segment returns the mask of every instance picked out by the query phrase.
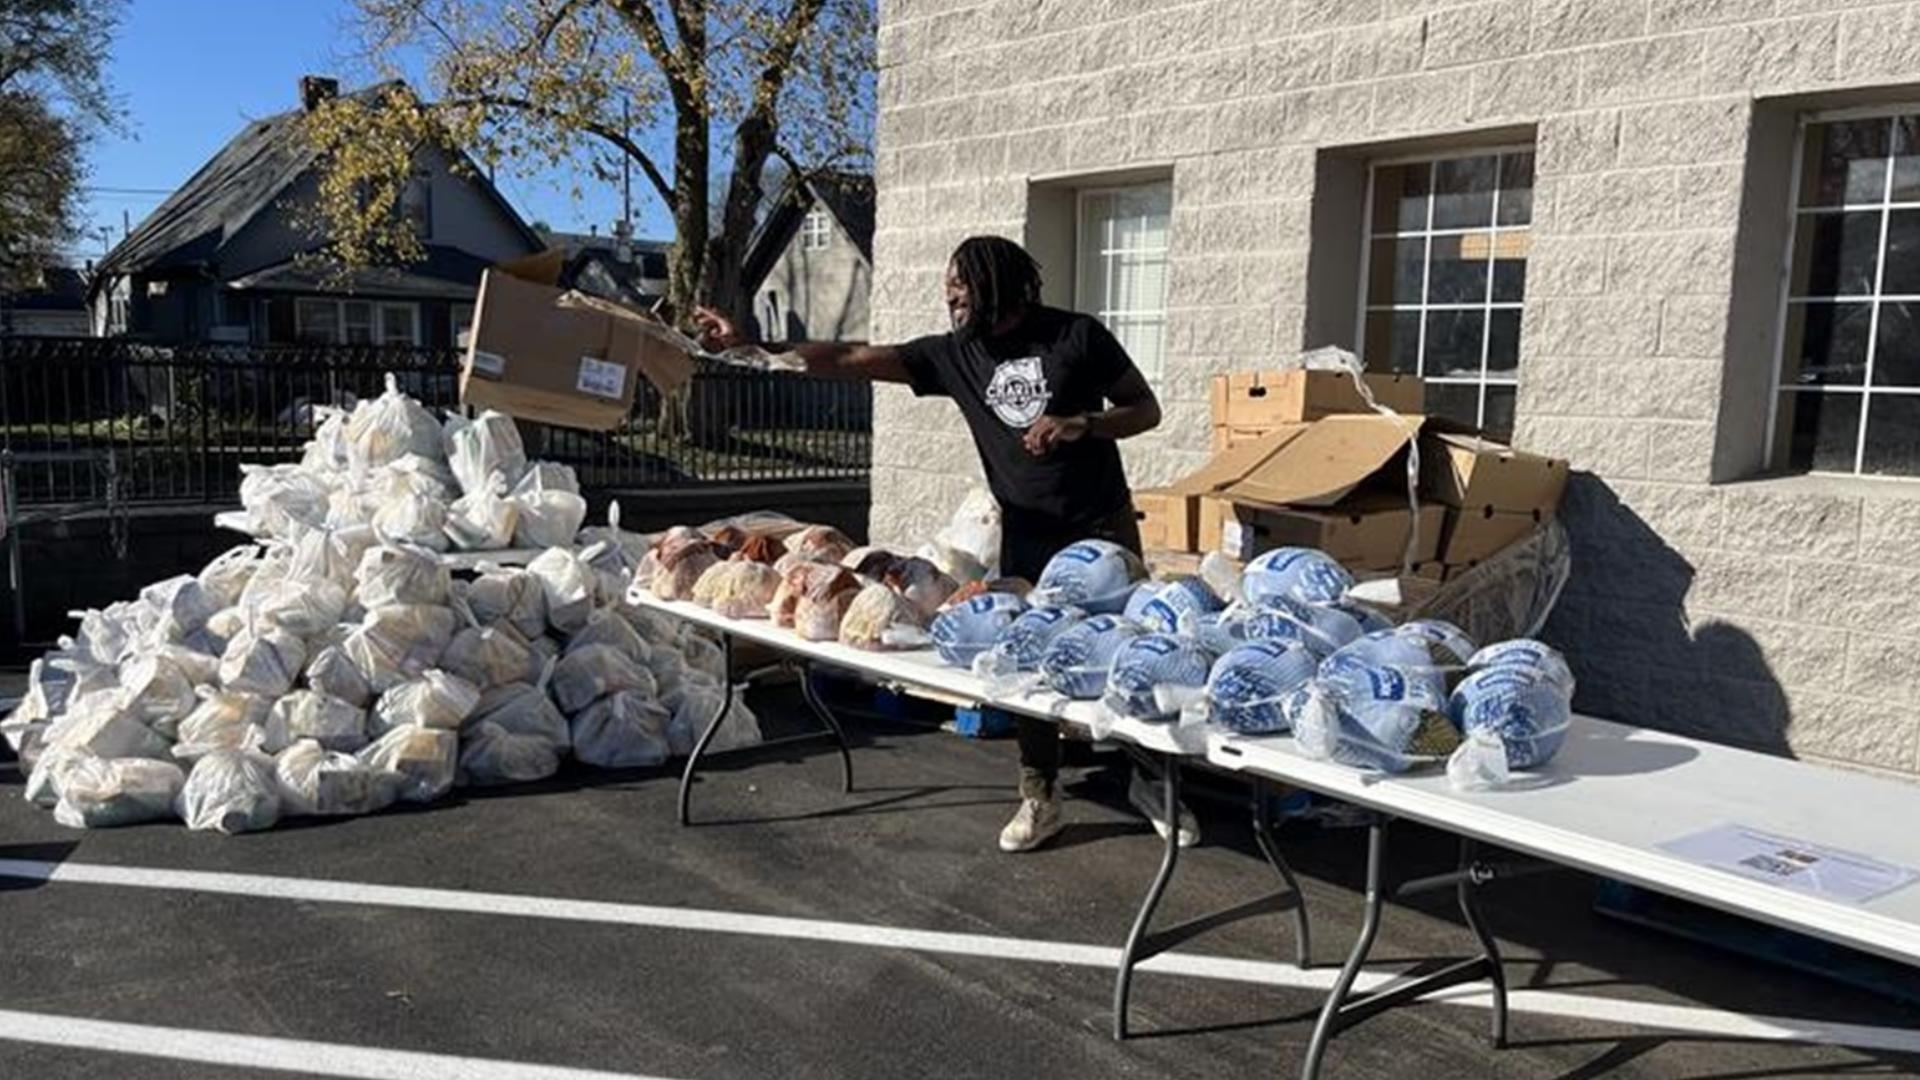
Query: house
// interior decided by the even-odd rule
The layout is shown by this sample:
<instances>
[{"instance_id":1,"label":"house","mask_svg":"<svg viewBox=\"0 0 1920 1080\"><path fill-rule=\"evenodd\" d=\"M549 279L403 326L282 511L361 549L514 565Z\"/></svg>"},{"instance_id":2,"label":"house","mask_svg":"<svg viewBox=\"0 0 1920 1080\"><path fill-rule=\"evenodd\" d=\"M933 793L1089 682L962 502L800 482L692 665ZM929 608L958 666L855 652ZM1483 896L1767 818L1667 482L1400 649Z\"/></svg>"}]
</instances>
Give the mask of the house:
<instances>
[{"instance_id":1,"label":"house","mask_svg":"<svg viewBox=\"0 0 1920 1080\"><path fill-rule=\"evenodd\" d=\"M328 343L451 347L471 318L480 273L495 262L543 250L542 242L479 171L438 150L424 151L403 203L425 240L426 259L404 267L360 269L343 284L303 257L320 247L296 219L316 191L315 156L298 129L304 114L338 91L333 79L303 78L301 108L250 123L111 251L100 265L89 297L94 327L103 335L128 335L161 342Z\"/></svg>"},{"instance_id":2,"label":"house","mask_svg":"<svg viewBox=\"0 0 1920 1080\"><path fill-rule=\"evenodd\" d=\"M90 331L86 302L87 282L83 272L69 267L48 267L41 270L38 286L0 294L0 335L33 336L87 336Z\"/></svg>"},{"instance_id":3,"label":"house","mask_svg":"<svg viewBox=\"0 0 1920 1080\"><path fill-rule=\"evenodd\" d=\"M1026 241L1048 271L1048 299L1101 315L1130 349L1165 402L1163 428L1124 446L1135 486L1169 481L1208 458L1207 378L1333 343L1358 349L1372 368L1426 375L1430 408L1571 461L1577 473L1561 514L1574 542L1574 577L1546 631L1577 667L1580 708L1597 715L1897 774L1920 775L1920 566L1920 186L1914 181L1920 98L1914 4L1717 4L1638 0L1539 0L1140 4L1063 0L1025 6L901 3L881 5L874 337L894 341L942 328L941 269L957 240L990 231ZM975 478L975 455L948 402L876 391L871 539L915 543L947 517Z\"/></svg>"},{"instance_id":4,"label":"house","mask_svg":"<svg viewBox=\"0 0 1920 1080\"><path fill-rule=\"evenodd\" d=\"M794 179L758 225L749 248L742 279L752 303L750 322L756 335L777 340L867 340L868 331L874 221L874 193L872 176L828 171Z\"/></svg>"}]
</instances>

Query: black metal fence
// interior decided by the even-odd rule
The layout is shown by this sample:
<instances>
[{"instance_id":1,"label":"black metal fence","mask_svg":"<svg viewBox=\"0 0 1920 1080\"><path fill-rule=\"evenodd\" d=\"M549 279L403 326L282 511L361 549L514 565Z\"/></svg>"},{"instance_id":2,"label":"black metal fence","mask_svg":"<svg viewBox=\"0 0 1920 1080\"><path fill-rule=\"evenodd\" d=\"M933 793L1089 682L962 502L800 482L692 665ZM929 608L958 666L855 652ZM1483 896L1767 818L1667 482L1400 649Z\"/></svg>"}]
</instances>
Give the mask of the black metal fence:
<instances>
[{"instance_id":1,"label":"black metal fence","mask_svg":"<svg viewBox=\"0 0 1920 1080\"><path fill-rule=\"evenodd\" d=\"M216 345L156 346L112 339L0 337L0 442L20 505L234 500L243 463L297 460L323 406L346 406L382 391L387 376L431 408L457 407L458 356L451 351L384 348ZM863 478L870 464L871 394L866 385L703 365L683 400L667 403L644 381L628 421L608 433L542 427L529 453L575 466L584 487L605 490Z\"/></svg>"}]
</instances>

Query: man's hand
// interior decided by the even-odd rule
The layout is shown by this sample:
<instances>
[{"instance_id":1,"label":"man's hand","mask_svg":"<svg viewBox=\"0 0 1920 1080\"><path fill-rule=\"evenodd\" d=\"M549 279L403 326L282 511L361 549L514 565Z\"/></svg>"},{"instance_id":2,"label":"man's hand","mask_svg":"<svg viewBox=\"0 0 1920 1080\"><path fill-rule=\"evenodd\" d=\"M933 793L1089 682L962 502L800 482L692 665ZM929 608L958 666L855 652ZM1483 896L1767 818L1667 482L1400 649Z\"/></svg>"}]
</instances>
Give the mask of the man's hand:
<instances>
[{"instance_id":1,"label":"man's hand","mask_svg":"<svg viewBox=\"0 0 1920 1080\"><path fill-rule=\"evenodd\" d=\"M1087 418L1082 415L1065 417L1043 416L1026 430L1023 441L1028 452L1035 456L1046 456L1059 444L1076 441L1086 436L1089 427Z\"/></svg>"},{"instance_id":2,"label":"man's hand","mask_svg":"<svg viewBox=\"0 0 1920 1080\"><path fill-rule=\"evenodd\" d=\"M697 338L702 347L711 352L720 352L746 343L732 321L717 311L704 307L696 307L694 317L697 328Z\"/></svg>"}]
</instances>

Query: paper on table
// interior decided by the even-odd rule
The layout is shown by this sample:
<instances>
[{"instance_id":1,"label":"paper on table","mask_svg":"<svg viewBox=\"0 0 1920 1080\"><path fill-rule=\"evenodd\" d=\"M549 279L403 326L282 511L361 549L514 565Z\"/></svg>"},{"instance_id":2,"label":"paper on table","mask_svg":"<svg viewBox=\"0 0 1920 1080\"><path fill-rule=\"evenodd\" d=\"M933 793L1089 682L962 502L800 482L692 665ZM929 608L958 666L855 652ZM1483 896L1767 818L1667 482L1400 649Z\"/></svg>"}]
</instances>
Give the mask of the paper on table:
<instances>
[{"instance_id":1,"label":"paper on table","mask_svg":"<svg viewBox=\"0 0 1920 1080\"><path fill-rule=\"evenodd\" d=\"M1735 824L1725 824L1658 845L1665 851L1740 876L1824 898L1859 904L1908 885L1920 878L1919 872L1858 854L1794 839Z\"/></svg>"}]
</instances>

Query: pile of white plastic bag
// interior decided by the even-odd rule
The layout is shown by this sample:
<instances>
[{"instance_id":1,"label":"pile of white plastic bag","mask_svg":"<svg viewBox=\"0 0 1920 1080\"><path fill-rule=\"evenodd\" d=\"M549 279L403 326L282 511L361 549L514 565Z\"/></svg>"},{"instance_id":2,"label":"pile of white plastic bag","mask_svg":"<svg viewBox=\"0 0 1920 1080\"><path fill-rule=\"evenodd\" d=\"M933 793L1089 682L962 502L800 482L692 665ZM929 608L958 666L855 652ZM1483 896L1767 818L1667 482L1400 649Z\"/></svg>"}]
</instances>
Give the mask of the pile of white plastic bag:
<instances>
[{"instance_id":1,"label":"pile of white plastic bag","mask_svg":"<svg viewBox=\"0 0 1920 1080\"><path fill-rule=\"evenodd\" d=\"M624 602L625 591L648 542L618 528L617 507L606 527L580 529L587 509L569 467L527 460L512 419L497 413L438 421L390 383L386 394L324 417L298 465L248 467L242 495L250 529L262 540L220 555L199 572L151 584L135 599L80 614L78 631L31 667L27 695L0 728L30 774L25 795L71 827L98 827L177 817L193 828L235 833L269 828L284 816L367 814L400 802L432 802L458 786L528 782L552 775L567 755L607 768L652 765L687 751L730 692L720 646L680 621L661 619ZM439 554L448 547L487 552L514 546L544 549L523 570L485 564L472 580L454 581ZM758 740L758 723L737 699L723 733L731 745Z\"/></svg>"}]
</instances>

